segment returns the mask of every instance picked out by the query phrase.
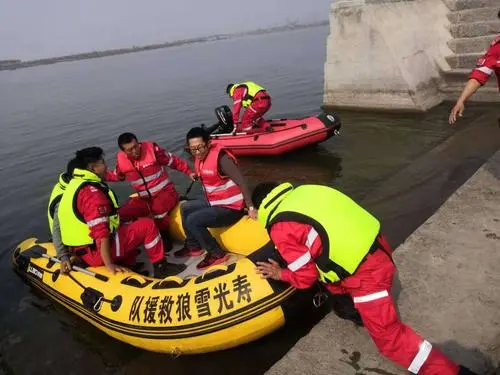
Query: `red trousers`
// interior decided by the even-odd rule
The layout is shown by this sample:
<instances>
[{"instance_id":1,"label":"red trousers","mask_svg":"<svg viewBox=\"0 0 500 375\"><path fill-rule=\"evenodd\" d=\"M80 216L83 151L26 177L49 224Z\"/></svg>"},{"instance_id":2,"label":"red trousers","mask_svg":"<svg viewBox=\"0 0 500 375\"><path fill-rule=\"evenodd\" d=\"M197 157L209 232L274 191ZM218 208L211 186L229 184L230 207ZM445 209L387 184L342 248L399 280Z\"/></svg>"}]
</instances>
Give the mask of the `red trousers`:
<instances>
[{"instance_id":1,"label":"red trousers","mask_svg":"<svg viewBox=\"0 0 500 375\"><path fill-rule=\"evenodd\" d=\"M328 289L334 293L349 293L353 298L356 309L359 311L365 327L382 355L390 359L394 362L406 368L413 374L432 375L456 375L459 371L459 366L450 360L436 348L399 320L393 298L391 294L391 289L396 268L388 254L381 249L369 255L365 262L358 269L355 274L337 283L328 285ZM392 255L392 250L382 237L381 244L388 253Z\"/></svg>"},{"instance_id":2,"label":"red trousers","mask_svg":"<svg viewBox=\"0 0 500 375\"><path fill-rule=\"evenodd\" d=\"M242 117L241 123L236 131L240 132L242 131L250 134L256 131L252 131L252 126L255 125L262 128L264 124L262 117L271 107L271 98L263 99L259 99L261 94L257 94L253 101L246 109ZM257 129L257 132L263 130L263 129Z\"/></svg>"},{"instance_id":3,"label":"red trousers","mask_svg":"<svg viewBox=\"0 0 500 375\"><path fill-rule=\"evenodd\" d=\"M131 198L120 207L118 211L121 219L124 221L131 221L141 217L152 217L155 221L160 231L167 231L169 224L169 218L168 214L175 206L178 203L179 197L177 192L165 189L152 197L152 199L148 198Z\"/></svg>"},{"instance_id":4,"label":"red trousers","mask_svg":"<svg viewBox=\"0 0 500 375\"><path fill-rule=\"evenodd\" d=\"M164 249L162 240L155 222L149 218L141 218L133 222L120 225L111 244L111 258L113 262L119 262L125 265L134 265L136 259L138 247L143 244L152 264L164 259ZM89 266L97 267L104 264L100 252L99 243L97 249L87 249L86 254L80 256Z\"/></svg>"}]
</instances>

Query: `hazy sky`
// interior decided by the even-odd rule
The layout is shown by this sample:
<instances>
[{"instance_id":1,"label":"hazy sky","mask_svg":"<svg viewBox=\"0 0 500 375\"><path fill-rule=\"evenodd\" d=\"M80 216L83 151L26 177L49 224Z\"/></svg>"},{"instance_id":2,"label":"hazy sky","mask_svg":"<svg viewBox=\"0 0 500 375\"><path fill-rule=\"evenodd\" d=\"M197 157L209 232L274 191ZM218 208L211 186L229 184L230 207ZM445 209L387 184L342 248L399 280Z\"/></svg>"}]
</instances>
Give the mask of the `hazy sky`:
<instances>
[{"instance_id":1,"label":"hazy sky","mask_svg":"<svg viewBox=\"0 0 500 375\"><path fill-rule=\"evenodd\" d=\"M68 54L93 50L163 42L168 40L226 32L241 31L284 24L287 20L305 22L324 20L328 18L330 0L253 0L249 1L227 0L145 0L141 1L125 0L0 0L0 59L16 58L28 59Z\"/></svg>"}]
</instances>

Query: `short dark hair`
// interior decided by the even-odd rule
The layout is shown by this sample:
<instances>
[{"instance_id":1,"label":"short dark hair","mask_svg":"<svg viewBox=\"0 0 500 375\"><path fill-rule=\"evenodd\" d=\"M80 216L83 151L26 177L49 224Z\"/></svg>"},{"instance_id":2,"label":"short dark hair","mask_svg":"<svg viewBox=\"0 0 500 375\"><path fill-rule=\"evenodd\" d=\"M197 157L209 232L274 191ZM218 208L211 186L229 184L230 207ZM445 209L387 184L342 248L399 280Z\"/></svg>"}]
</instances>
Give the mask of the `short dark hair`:
<instances>
[{"instance_id":1,"label":"short dark hair","mask_svg":"<svg viewBox=\"0 0 500 375\"><path fill-rule=\"evenodd\" d=\"M78 161L76 157L74 158L73 158L67 163L66 172L67 176L70 177L73 175L73 172L75 168L78 168Z\"/></svg>"},{"instance_id":2,"label":"short dark hair","mask_svg":"<svg viewBox=\"0 0 500 375\"><path fill-rule=\"evenodd\" d=\"M76 168L88 169L89 164L98 162L104 158L104 152L102 148L93 146L95 147L90 147L79 150L76 153Z\"/></svg>"},{"instance_id":3,"label":"short dark hair","mask_svg":"<svg viewBox=\"0 0 500 375\"><path fill-rule=\"evenodd\" d=\"M229 96L231 88L235 85L232 83L231 83L227 85L226 90L226 92Z\"/></svg>"},{"instance_id":4,"label":"short dark hair","mask_svg":"<svg viewBox=\"0 0 500 375\"><path fill-rule=\"evenodd\" d=\"M279 186L279 184L275 182L265 182L258 184L254 189L252 195L252 201L254 205L257 209L259 208L262 202L270 192L274 189Z\"/></svg>"},{"instance_id":5,"label":"short dark hair","mask_svg":"<svg viewBox=\"0 0 500 375\"><path fill-rule=\"evenodd\" d=\"M73 157L67 164L66 170L62 175L62 179L67 183L69 183L73 176L73 172L75 168L79 168L78 161L76 157Z\"/></svg>"},{"instance_id":6,"label":"short dark hair","mask_svg":"<svg viewBox=\"0 0 500 375\"><path fill-rule=\"evenodd\" d=\"M118 138L117 143L118 141L118 146L123 150L122 145L132 142L134 140L138 141L136 135L130 132L124 132L126 133L122 133Z\"/></svg>"},{"instance_id":7,"label":"short dark hair","mask_svg":"<svg viewBox=\"0 0 500 375\"><path fill-rule=\"evenodd\" d=\"M200 127L192 127L188 132L186 136L186 142L188 143L190 139L197 138L202 138L204 142L208 142L210 140L210 136L208 132L204 128Z\"/></svg>"}]
</instances>

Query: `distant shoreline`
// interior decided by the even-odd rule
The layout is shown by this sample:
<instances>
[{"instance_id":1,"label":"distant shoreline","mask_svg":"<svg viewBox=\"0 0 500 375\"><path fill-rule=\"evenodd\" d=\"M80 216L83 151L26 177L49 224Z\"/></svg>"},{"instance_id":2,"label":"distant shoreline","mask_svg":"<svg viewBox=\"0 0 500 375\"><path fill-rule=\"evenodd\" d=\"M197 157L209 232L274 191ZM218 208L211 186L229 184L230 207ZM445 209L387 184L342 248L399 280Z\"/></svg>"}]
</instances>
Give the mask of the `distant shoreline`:
<instances>
[{"instance_id":1,"label":"distant shoreline","mask_svg":"<svg viewBox=\"0 0 500 375\"><path fill-rule=\"evenodd\" d=\"M134 46L130 48L113 49L83 53L47 58L31 60L0 60L0 71L13 70L51 64L106 57L108 56L121 55L159 49L214 41L225 40L248 36L295 30L323 26L330 24L328 20L322 21L304 24L290 24L269 28L264 28L256 30L244 32L223 34L218 34L209 36L192 38L163 43L140 46Z\"/></svg>"}]
</instances>

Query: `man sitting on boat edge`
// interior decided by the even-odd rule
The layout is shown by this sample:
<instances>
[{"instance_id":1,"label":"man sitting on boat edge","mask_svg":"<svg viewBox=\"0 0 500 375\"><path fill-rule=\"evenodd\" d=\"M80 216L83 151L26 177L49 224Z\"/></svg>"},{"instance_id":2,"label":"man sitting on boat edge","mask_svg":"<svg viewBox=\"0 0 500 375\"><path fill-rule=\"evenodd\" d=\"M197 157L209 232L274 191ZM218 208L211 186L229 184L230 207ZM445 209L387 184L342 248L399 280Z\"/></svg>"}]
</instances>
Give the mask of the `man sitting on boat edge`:
<instances>
[{"instance_id":1,"label":"man sitting on boat edge","mask_svg":"<svg viewBox=\"0 0 500 375\"><path fill-rule=\"evenodd\" d=\"M153 264L154 272L154 277L162 278L180 273L179 266L168 263L165 258L163 242L154 221L149 218L140 218L133 222L124 224L120 222L117 199L114 193L103 181L107 172L103 149L96 147L89 147L76 152L77 165L73 172L73 177L67 186L58 208L58 218L60 225L62 242L67 246L87 264L94 267L105 265L111 273L123 272L127 269L115 263L120 262L130 265L134 264L136 259L138 246L143 245L149 258Z\"/></svg>"},{"instance_id":2,"label":"man sitting on boat edge","mask_svg":"<svg viewBox=\"0 0 500 375\"><path fill-rule=\"evenodd\" d=\"M203 128L195 127L188 132L186 138L187 144L195 160L195 171L202 185L205 195L205 199L189 201L181 205L182 223L186 234L185 247L174 255L181 257L201 255L206 249L207 254L202 262L198 263L198 269L203 269L213 265L222 263L227 260L226 253L207 229L233 225L244 216L244 207L248 208L250 218L256 219L256 212L252 204L250 192L238 167L236 159L230 152L219 145L211 144L209 135Z\"/></svg>"}]
</instances>

